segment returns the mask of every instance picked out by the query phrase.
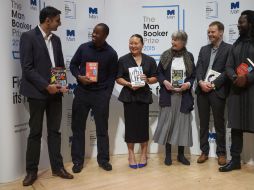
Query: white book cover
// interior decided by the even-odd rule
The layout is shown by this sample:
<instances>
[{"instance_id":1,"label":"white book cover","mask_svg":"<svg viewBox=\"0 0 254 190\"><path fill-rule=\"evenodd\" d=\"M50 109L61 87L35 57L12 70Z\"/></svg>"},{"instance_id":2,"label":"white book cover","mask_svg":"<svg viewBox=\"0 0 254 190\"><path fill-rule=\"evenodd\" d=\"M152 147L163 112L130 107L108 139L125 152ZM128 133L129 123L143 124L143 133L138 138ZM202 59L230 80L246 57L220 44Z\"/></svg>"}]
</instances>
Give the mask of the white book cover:
<instances>
[{"instance_id":1,"label":"white book cover","mask_svg":"<svg viewBox=\"0 0 254 190\"><path fill-rule=\"evenodd\" d=\"M140 87L145 86L145 81L141 80L140 74L141 75L143 74L143 70L142 67L132 67L130 68L129 69L129 74L130 80L132 87Z\"/></svg>"},{"instance_id":2,"label":"white book cover","mask_svg":"<svg viewBox=\"0 0 254 190\"><path fill-rule=\"evenodd\" d=\"M254 69L254 64L252 60L249 58L247 58L247 60L251 65Z\"/></svg>"},{"instance_id":3,"label":"white book cover","mask_svg":"<svg viewBox=\"0 0 254 190\"><path fill-rule=\"evenodd\" d=\"M205 82L212 82L218 77L220 76L218 75L222 74L218 72L211 69L210 69L207 74L205 80Z\"/></svg>"}]
</instances>

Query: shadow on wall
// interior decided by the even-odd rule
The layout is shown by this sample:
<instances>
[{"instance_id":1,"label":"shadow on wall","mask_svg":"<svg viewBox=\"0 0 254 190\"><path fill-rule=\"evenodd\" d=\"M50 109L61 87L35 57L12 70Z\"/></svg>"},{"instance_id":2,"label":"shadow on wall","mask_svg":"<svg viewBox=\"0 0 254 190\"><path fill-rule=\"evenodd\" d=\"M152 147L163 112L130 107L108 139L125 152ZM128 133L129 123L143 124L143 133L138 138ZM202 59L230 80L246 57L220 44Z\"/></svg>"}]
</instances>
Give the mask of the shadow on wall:
<instances>
[{"instance_id":1,"label":"shadow on wall","mask_svg":"<svg viewBox=\"0 0 254 190\"><path fill-rule=\"evenodd\" d=\"M151 153L160 153L164 151L164 146L162 145L160 145L154 142L153 139L154 134L157 127L158 118L159 112L159 96L158 91L157 89L156 94L152 93L153 103L149 105L149 139L148 152ZM141 151L141 148L138 150Z\"/></svg>"}]
</instances>

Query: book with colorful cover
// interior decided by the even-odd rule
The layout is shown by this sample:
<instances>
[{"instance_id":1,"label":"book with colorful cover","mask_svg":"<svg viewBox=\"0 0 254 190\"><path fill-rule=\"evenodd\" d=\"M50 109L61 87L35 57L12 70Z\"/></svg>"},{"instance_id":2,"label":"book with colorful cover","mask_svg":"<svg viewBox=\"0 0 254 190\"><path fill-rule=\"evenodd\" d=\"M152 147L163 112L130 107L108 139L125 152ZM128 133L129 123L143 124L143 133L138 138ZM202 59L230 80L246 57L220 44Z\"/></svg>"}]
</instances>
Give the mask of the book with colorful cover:
<instances>
[{"instance_id":1,"label":"book with colorful cover","mask_svg":"<svg viewBox=\"0 0 254 190\"><path fill-rule=\"evenodd\" d=\"M174 68L171 72L171 82L172 86L176 88L180 88L181 86L184 82L184 71L182 70L174 70Z\"/></svg>"},{"instance_id":2,"label":"book with colorful cover","mask_svg":"<svg viewBox=\"0 0 254 190\"><path fill-rule=\"evenodd\" d=\"M91 81L96 82L98 81L98 62L87 62L85 63L86 65L86 75Z\"/></svg>"},{"instance_id":3,"label":"book with colorful cover","mask_svg":"<svg viewBox=\"0 0 254 190\"><path fill-rule=\"evenodd\" d=\"M213 82L216 78L220 76L221 73L218 72L214 70L210 69L209 70L206 75L205 82Z\"/></svg>"},{"instance_id":4,"label":"book with colorful cover","mask_svg":"<svg viewBox=\"0 0 254 190\"><path fill-rule=\"evenodd\" d=\"M237 75L242 76L240 75L245 75L249 73L254 69L254 65L253 61L249 58L246 59L246 60L241 63L237 66L236 71Z\"/></svg>"},{"instance_id":5,"label":"book with colorful cover","mask_svg":"<svg viewBox=\"0 0 254 190\"><path fill-rule=\"evenodd\" d=\"M55 67L51 68L51 74L50 83L53 84L58 84L63 87L63 86L67 86L68 85L67 83L67 79L66 68L62 67Z\"/></svg>"},{"instance_id":6,"label":"book with colorful cover","mask_svg":"<svg viewBox=\"0 0 254 190\"><path fill-rule=\"evenodd\" d=\"M139 77L143 74L143 70L141 66L137 67L131 67L127 70L129 70L129 74L130 80L132 87L140 87L145 86L145 81L141 80L141 77Z\"/></svg>"}]
</instances>

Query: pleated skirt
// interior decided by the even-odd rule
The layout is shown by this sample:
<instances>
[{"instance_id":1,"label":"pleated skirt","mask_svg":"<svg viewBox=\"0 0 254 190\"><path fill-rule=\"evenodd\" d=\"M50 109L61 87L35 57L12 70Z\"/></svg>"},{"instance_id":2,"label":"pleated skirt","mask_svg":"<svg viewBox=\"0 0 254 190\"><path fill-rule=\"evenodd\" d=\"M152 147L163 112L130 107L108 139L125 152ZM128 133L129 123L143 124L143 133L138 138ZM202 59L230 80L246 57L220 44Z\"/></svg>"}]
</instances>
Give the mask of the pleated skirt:
<instances>
[{"instance_id":1,"label":"pleated skirt","mask_svg":"<svg viewBox=\"0 0 254 190\"><path fill-rule=\"evenodd\" d=\"M191 114L181 113L180 110L182 95L176 93L171 95L171 106L163 107L160 108L157 127L153 138L154 142L164 145L167 143L174 145L183 146L185 146L189 147L193 145L192 134L191 118Z\"/></svg>"}]
</instances>

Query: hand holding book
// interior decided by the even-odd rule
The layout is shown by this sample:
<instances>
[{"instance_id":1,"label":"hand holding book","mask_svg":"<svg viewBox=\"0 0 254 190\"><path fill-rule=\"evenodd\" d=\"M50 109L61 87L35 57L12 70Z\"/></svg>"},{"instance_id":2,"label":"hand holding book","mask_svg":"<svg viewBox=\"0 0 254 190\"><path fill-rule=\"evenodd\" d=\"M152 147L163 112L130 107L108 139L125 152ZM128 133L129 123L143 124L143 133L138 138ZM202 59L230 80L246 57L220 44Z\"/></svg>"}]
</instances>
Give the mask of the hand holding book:
<instances>
[{"instance_id":1,"label":"hand holding book","mask_svg":"<svg viewBox=\"0 0 254 190\"><path fill-rule=\"evenodd\" d=\"M61 86L58 84L50 84L46 87L46 91L47 90L49 94L55 94L59 92L60 92Z\"/></svg>"},{"instance_id":2,"label":"hand holding book","mask_svg":"<svg viewBox=\"0 0 254 190\"><path fill-rule=\"evenodd\" d=\"M93 83L95 82L91 80L90 79L90 78L86 76L84 76L78 75L78 79L82 84L87 85Z\"/></svg>"},{"instance_id":3,"label":"hand holding book","mask_svg":"<svg viewBox=\"0 0 254 190\"><path fill-rule=\"evenodd\" d=\"M164 80L163 83L166 88L166 89L170 91L170 90L174 90L174 88L171 83L167 80Z\"/></svg>"},{"instance_id":4,"label":"hand holding book","mask_svg":"<svg viewBox=\"0 0 254 190\"><path fill-rule=\"evenodd\" d=\"M246 60L245 60L237 66L236 70L237 76L235 80L234 79L234 84L239 87L245 87L248 81L247 80L247 74L248 74L252 71L254 70L254 64L250 58L246 58Z\"/></svg>"},{"instance_id":5,"label":"hand holding book","mask_svg":"<svg viewBox=\"0 0 254 190\"><path fill-rule=\"evenodd\" d=\"M235 85L239 87L243 87L246 86L247 82L247 75L238 75L234 82Z\"/></svg>"},{"instance_id":6,"label":"hand holding book","mask_svg":"<svg viewBox=\"0 0 254 190\"><path fill-rule=\"evenodd\" d=\"M185 82L187 83L183 83L181 86L181 90L184 91L189 89L191 85L190 84L189 82Z\"/></svg>"},{"instance_id":7,"label":"hand holding book","mask_svg":"<svg viewBox=\"0 0 254 190\"><path fill-rule=\"evenodd\" d=\"M144 83L148 83L148 79L146 75L145 74L141 74L140 77L141 80L144 81L146 82Z\"/></svg>"},{"instance_id":8,"label":"hand holding book","mask_svg":"<svg viewBox=\"0 0 254 190\"><path fill-rule=\"evenodd\" d=\"M199 86L200 86L202 91L207 93L208 92L212 91L213 89L211 82L199 81Z\"/></svg>"},{"instance_id":9,"label":"hand holding book","mask_svg":"<svg viewBox=\"0 0 254 190\"><path fill-rule=\"evenodd\" d=\"M62 87L58 90L62 93L67 93L69 91L69 87L68 86L64 86Z\"/></svg>"}]
</instances>

